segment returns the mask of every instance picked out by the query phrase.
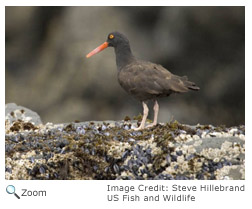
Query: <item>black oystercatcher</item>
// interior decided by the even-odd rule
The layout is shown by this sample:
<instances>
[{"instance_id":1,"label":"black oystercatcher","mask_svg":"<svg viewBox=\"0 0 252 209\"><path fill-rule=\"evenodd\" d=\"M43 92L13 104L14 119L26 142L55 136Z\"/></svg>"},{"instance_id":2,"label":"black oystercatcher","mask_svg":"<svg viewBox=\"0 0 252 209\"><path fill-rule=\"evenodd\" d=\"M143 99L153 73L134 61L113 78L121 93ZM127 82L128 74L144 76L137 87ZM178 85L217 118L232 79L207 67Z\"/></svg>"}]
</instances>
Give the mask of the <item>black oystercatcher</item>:
<instances>
[{"instance_id":1,"label":"black oystercatcher","mask_svg":"<svg viewBox=\"0 0 252 209\"><path fill-rule=\"evenodd\" d=\"M133 55L131 51L129 41L126 36L118 32L113 32L108 35L108 40L85 56L88 58L101 51L108 47L114 47L116 56L116 60L118 75L118 80L123 89L127 92L132 95L137 99L141 101L143 106L143 117L140 126L136 130L145 128L145 124L148 114L149 110L146 101L150 100L154 100L154 118L153 123L146 127L151 127L157 125L157 120L159 108L157 98L162 97L168 96L173 93L183 93L189 90L200 90L193 82L189 81L186 76L181 77L173 74L160 65L149 62L136 59Z\"/></svg>"}]
</instances>

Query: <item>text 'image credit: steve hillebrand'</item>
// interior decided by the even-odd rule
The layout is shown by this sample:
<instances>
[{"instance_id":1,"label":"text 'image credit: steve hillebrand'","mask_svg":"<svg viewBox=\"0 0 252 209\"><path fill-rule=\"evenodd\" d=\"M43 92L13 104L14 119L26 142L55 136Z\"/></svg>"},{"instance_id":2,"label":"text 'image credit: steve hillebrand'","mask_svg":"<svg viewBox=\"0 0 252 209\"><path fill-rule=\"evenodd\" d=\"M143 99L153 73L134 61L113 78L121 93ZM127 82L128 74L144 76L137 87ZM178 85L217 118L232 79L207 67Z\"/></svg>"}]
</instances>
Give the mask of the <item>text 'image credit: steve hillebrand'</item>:
<instances>
[{"instance_id":1,"label":"text 'image credit: steve hillebrand'","mask_svg":"<svg viewBox=\"0 0 252 209\"><path fill-rule=\"evenodd\" d=\"M153 191L163 192L168 191L173 191L171 192L180 191L245 191L245 185L238 186L228 185L224 185L226 186L219 184L220 185L208 184L204 184L197 186L187 186L176 184L174 184L170 186L159 184L158 184L154 186L147 186L143 184L141 184L137 186L117 186L107 185L107 191L110 192L122 192L126 193L138 191L140 192Z\"/></svg>"}]
</instances>

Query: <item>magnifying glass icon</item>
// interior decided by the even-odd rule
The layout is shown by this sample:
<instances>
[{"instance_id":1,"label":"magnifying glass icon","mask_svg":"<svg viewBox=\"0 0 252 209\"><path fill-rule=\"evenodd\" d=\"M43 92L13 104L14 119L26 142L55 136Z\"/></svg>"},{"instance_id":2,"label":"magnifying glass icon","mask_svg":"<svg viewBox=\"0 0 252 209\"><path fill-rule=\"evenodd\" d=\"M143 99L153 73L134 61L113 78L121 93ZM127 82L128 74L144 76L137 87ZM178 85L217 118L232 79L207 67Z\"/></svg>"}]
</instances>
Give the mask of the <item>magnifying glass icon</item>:
<instances>
[{"instance_id":1,"label":"magnifying glass icon","mask_svg":"<svg viewBox=\"0 0 252 209\"><path fill-rule=\"evenodd\" d=\"M15 192L15 187L12 185L8 185L6 188L6 192L9 194L14 194L19 200L20 198Z\"/></svg>"}]
</instances>

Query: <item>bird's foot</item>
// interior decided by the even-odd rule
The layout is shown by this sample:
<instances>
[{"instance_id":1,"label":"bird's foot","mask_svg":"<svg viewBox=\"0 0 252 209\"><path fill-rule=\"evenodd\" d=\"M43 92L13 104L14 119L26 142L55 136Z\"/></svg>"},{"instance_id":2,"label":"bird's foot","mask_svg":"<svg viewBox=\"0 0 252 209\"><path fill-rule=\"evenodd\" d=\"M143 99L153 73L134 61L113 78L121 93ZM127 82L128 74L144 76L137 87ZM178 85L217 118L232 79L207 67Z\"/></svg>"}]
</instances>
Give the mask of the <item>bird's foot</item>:
<instances>
[{"instance_id":1,"label":"bird's foot","mask_svg":"<svg viewBox=\"0 0 252 209\"><path fill-rule=\"evenodd\" d=\"M142 127L141 125L138 127L132 127L133 130L137 131L142 130L146 128L150 128L155 126L158 124L156 123L152 123L150 124L145 127L144 124Z\"/></svg>"},{"instance_id":2,"label":"bird's foot","mask_svg":"<svg viewBox=\"0 0 252 209\"><path fill-rule=\"evenodd\" d=\"M154 123L154 122L150 124L145 127L145 128L149 128L153 127L157 125L157 123Z\"/></svg>"},{"instance_id":3,"label":"bird's foot","mask_svg":"<svg viewBox=\"0 0 252 209\"><path fill-rule=\"evenodd\" d=\"M131 128L135 131L138 131L144 129L144 126L143 128L140 124L140 126L135 128L136 127Z\"/></svg>"}]
</instances>

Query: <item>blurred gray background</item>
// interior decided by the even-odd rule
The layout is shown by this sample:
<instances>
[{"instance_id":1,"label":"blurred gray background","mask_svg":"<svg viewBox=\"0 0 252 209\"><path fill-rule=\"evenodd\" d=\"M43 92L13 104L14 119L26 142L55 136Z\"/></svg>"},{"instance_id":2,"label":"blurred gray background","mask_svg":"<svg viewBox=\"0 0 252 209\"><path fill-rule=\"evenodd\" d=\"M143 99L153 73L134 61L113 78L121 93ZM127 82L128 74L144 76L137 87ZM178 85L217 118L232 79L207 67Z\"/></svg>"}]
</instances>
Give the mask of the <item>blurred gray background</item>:
<instances>
[{"instance_id":1,"label":"blurred gray background","mask_svg":"<svg viewBox=\"0 0 252 209\"><path fill-rule=\"evenodd\" d=\"M202 89L198 92L190 92L182 95L174 95L159 100L160 104L159 122L168 122L172 117L182 123L195 124L200 123L217 125L224 124L228 126L241 124L245 124L245 7L239 7L6 7L6 103L13 102L36 111L41 117L44 123L49 122L59 123L77 120L83 121L94 120L122 120L127 114L130 118L143 112L141 103L130 96L118 85L114 51L110 48L88 59L84 58L86 54L105 41L109 32L118 31L125 34L130 41L132 51L136 57L160 64L173 73L181 76L186 75ZM149 105L151 112L149 118L153 117L151 101Z\"/></svg>"}]
</instances>

